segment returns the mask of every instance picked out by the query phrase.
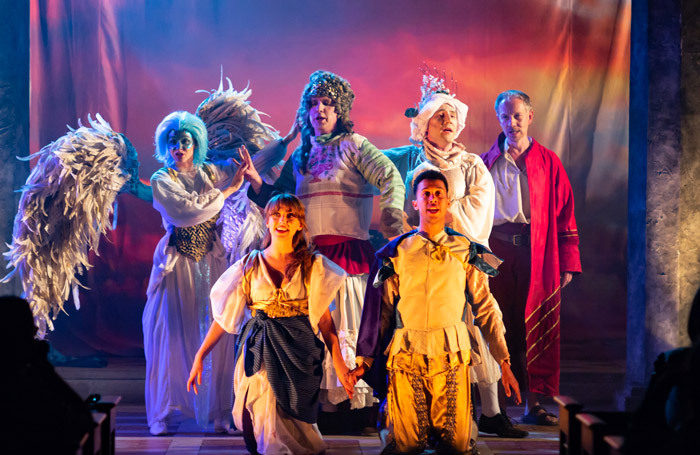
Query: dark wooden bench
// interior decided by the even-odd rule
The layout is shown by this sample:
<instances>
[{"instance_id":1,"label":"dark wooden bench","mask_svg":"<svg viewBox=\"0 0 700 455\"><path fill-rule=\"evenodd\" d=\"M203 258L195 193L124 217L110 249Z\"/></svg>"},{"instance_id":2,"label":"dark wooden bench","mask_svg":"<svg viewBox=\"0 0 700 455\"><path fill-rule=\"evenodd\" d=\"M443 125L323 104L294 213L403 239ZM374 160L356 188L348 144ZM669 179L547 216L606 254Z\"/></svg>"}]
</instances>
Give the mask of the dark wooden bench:
<instances>
[{"instance_id":1,"label":"dark wooden bench","mask_svg":"<svg viewBox=\"0 0 700 455\"><path fill-rule=\"evenodd\" d=\"M620 435L608 435L604 437L604 442L608 445L609 449L609 455L622 455L622 446L624 441L624 437Z\"/></svg>"},{"instance_id":2,"label":"dark wooden bench","mask_svg":"<svg viewBox=\"0 0 700 455\"><path fill-rule=\"evenodd\" d=\"M559 426L560 436L559 451L560 455L579 455L581 448L581 424L576 418L576 414L580 413L583 409L583 405L571 397L565 396L555 396L554 399L559 405Z\"/></svg>"},{"instance_id":3,"label":"dark wooden bench","mask_svg":"<svg viewBox=\"0 0 700 455\"><path fill-rule=\"evenodd\" d=\"M121 396L102 396L100 400L91 404L91 408L98 412L106 414L106 421L102 428L101 438L102 442L101 453L103 455L115 455L116 422L117 406L121 400Z\"/></svg>"},{"instance_id":4,"label":"dark wooden bench","mask_svg":"<svg viewBox=\"0 0 700 455\"><path fill-rule=\"evenodd\" d=\"M609 412L579 413L576 417L581 424L581 455L610 455L610 447L604 440L605 436L614 435L622 435L626 430L630 416L629 412L621 412L611 411Z\"/></svg>"},{"instance_id":5,"label":"dark wooden bench","mask_svg":"<svg viewBox=\"0 0 700 455\"><path fill-rule=\"evenodd\" d=\"M107 415L104 413L92 411L92 415L93 419L96 424L92 431L88 433L88 437L86 442L83 446L82 455L103 455L102 448L102 433L106 423Z\"/></svg>"}]
</instances>

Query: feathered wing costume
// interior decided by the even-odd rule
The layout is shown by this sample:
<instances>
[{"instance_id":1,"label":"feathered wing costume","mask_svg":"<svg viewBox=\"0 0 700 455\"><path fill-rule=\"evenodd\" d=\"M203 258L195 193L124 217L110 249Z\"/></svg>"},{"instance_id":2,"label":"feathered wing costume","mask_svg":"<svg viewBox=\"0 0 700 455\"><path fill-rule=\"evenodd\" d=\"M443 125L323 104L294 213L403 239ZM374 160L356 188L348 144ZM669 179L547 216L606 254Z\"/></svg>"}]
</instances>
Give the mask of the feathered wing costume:
<instances>
[{"instance_id":1,"label":"feathered wing costume","mask_svg":"<svg viewBox=\"0 0 700 455\"><path fill-rule=\"evenodd\" d=\"M87 256L91 249L98 255L99 237L112 228L109 217L116 210L115 199L119 191L126 191L145 199L151 199L150 188L139 183L137 154L127 137L112 130L109 124L97 113L95 121L88 116L89 128L80 124L77 130L70 129L68 133L24 160L39 158L22 189L18 213L15 219L12 243L5 255L9 267L14 269L1 280L5 283L17 274L22 283L24 296L30 303L38 330L37 336L43 338L64 306L72 290L75 307L79 308L77 276L90 267ZM219 161L238 156L237 147L245 144L253 155L253 160L264 179L275 179L286 148L273 144L266 148L264 143L280 138L274 129L260 120L260 113L246 101L252 92L249 88L237 93L228 79L229 89L223 90L223 78L218 87L199 106L197 113L206 125L210 144L208 160ZM232 263L257 246L264 235L264 221L260 210L246 198L247 183L226 201L221 217L223 225L222 239Z\"/></svg>"},{"instance_id":2,"label":"feathered wing costume","mask_svg":"<svg viewBox=\"0 0 700 455\"><path fill-rule=\"evenodd\" d=\"M212 161L221 161L231 158L239 159L237 148L244 144L250 152L255 166L264 180L271 184L279 175L286 147L265 146L267 142L279 139L277 131L261 120L260 115L266 115L252 107L248 101L251 91L248 87L239 92L234 90L228 77L228 89L223 90L223 76L217 90L199 92L211 93L199 106L196 113L206 125L209 141L208 159ZM249 185L246 181L240 190L227 199L220 217L223 227L221 238L229 257L229 263L233 263L258 246L264 235L264 220L260 208L251 202L246 195Z\"/></svg>"},{"instance_id":3,"label":"feathered wing costume","mask_svg":"<svg viewBox=\"0 0 700 455\"><path fill-rule=\"evenodd\" d=\"M97 254L101 234L112 228L109 218L115 208L115 199L121 188L134 189L138 181L138 163L135 150L124 136L112 130L109 124L97 113L95 121L88 116L89 128L80 124L77 130L70 129L68 133L25 159L39 158L22 189L18 213L15 218L12 243L5 255L9 268L14 268L2 281L7 283L15 274L21 279L25 298L31 303L39 338L45 336L47 329L53 330L53 323L72 290L74 305L79 309L78 290L79 281L76 275L91 267L88 261L88 253L91 249Z\"/></svg>"}]
</instances>

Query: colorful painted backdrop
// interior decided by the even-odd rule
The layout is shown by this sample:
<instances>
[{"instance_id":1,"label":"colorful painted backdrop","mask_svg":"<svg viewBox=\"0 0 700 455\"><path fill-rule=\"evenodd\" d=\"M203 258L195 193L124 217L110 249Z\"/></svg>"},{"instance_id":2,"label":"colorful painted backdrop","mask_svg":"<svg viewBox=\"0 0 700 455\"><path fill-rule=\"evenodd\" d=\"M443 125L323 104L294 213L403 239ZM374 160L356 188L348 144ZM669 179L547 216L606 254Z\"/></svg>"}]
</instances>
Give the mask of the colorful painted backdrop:
<instances>
[{"instance_id":1,"label":"colorful painted backdrop","mask_svg":"<svg viewBox=\"0 0 700 455\"><path fill-rule=\"evenodd\" d=\"M563 338L577 339L601 333L624 334L630 0L493 0L387 1L365 0L232 1L138 0L31 0L31 152L64 134L67 126L97 112L129 137L139 152L143 180L160 166L152 157L154 128L167 113L177 109L193 110L206 95L195 91L218 86L221 68L239 90L250 84L252 105L270 115L269 121L285 134L291 126L302 88L311 72L319 68L336 72L350 81L357 95L352 114L357 130L381 149L406 144L410 127L402 112L418 102L423 61L458 81L458 97L470 106L467 125L459 139L474 153L486 152L500 131L492 105L499 91L521 89L533 98L535 116L531 134L560 155L574 185L584 272L564 293L562 313ZM153 250L163 231L159 216L151 206L130 196L119 196L118 228L103 243L85 282L91 290L81 292L82 309L60 316L50 340L65 354L141 354L141 318Z\"/></svg>"}]
</instances>

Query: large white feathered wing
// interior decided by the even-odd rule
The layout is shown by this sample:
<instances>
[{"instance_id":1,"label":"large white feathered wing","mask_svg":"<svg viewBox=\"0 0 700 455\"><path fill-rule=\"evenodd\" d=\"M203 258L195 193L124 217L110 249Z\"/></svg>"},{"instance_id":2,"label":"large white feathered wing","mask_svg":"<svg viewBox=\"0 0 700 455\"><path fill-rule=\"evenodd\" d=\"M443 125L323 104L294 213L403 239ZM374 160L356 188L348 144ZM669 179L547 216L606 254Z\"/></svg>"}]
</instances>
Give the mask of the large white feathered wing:
<instances>
[{"instance_id":1,"label":"large white feathered wing","mask_svg":"<svg viewBox=\"0 0 700 455\"><path fill-rule=\"evenodd\" d=\"M239 92L234 90L230 79L226 78L228 82L228 89L223 90L223 76L217 90L199 91L210 94L199 106L196 113L204 122L207 128L209 143L208 159L215 161L223 161L232 157L239 161L237 149L244 144L252 155L253 161L260 175L268 182L273 181L278 177L285 151L285 147L264 147L267 143L280 139L277 131L271 126L263 122L259 116L266 115L252 107L248 100L252 92L248 87ZM223 225L222 241L232 264L253 249L258 247L264 235L265 229L263 216L258 206L250 202L246 194L249 186L246 182L240 189L226 200L220 219Z\"/></svg>"},{"instance_id":2,"label":"large white feathered wing","mask_svg":"<svg viewBox=\"0 0 700 455\"><path fill-rule=\"evenodd\" d=\"M110 219L116 195L138 169L135 153L123 136L113 131L108 123L97 113L95 121L88 116L90 127L79 125L79 129L73 130L26 159L39 158L21 190L22 194L14 226L12 243L5 255L9 268L14 268L2 281L7 281L15 275L21 280L25 297L30 303L38 329L38 336L43 337L48 329L53 330L53 323L72 290L75 306L79 308L77 287L80 283L76 276L92 266L88 263L88 250L98 251L100 236L111 228Z\"/></svg>"}]
</instances>

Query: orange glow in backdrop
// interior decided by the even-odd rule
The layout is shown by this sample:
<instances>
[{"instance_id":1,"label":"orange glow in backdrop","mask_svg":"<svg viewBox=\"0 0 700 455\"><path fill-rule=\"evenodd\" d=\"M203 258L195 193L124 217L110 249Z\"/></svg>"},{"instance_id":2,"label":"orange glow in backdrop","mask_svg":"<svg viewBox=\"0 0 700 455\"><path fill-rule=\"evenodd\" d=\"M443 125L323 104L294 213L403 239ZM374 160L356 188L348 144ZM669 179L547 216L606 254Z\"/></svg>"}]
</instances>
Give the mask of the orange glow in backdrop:
<instances>
[{"instance_id":1,"label":"orange glow in backdrop","mask_svg":"<svg viewBox=\"0 0 700 455\"><path fill-rule=\"evenodd\" d=\"M65 127L98 112L117 130L126 134L139 152L142 179L147 180L159 165L152 156L155 126L171 111L183 109L193 112L206 95L195 91L218 87L221 69L239 91L250 84L252 105L271 116L266 120L285 135L292 124L302 89L314 69L327 69L348 79L357 95L351 115L357 131L381 149L408 144L409 122L402 112L419 102L422 62L439 69L458 82L458 98L469 105L468 124L458 140L474 153L486 152L500 131L492 104L500 91L516 88L530 94L534 107L533 137L561 157L574 187L584 272L563 294L562 337L584 337L591 327L624 332L628 107L630 32L630 0L499 0L483 2L461 0L425 1L319 1L155 1L117 0L96 2L31 0L31 153L67 132ZM128 195L119 196L118 228L109 235L84 282L92 289L81 291L82 308L60 316L50 337L61 351L76 355L95 354L138 355L141 351L141 318L154 247L163 232L159 215L151 206Z\"/></svg>"}]
</instances>

